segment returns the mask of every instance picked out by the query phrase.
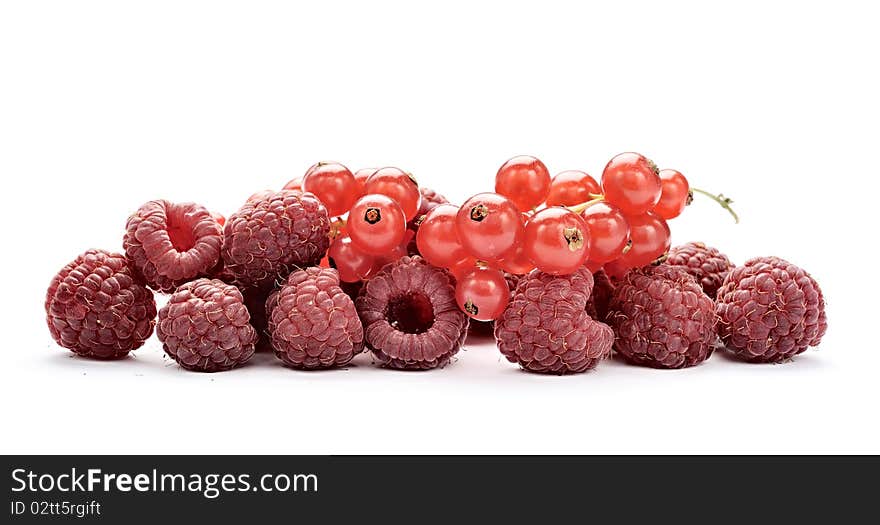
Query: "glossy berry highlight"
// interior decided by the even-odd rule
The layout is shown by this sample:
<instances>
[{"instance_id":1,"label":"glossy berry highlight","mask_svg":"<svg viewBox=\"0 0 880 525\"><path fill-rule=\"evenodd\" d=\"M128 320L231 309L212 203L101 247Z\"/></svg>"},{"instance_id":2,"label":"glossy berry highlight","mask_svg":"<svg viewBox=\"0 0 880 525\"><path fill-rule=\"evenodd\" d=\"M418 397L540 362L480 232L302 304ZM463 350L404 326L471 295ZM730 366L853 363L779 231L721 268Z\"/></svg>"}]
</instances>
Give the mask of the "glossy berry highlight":
<instances>
[{"instance_id":1,"label":"glossy berry highlight","mask_svg":"<svg viewBox=\"0 0 880 525\"><path fill-rule=\"evenodd\" d=\"M586 223L579 215L565 208L555 207L541 210L531 217L525 226L524 239L524 253L536 266L540 271L554 275L561 275L573 273L585 264L590 252L590 236Z\"/></svg>"},{"instance_id":2,"label":"glossy berry highlight","mask_svg":"<svg viewBox=\"0 0 880 525\"><path fill-rule=\"evenodd\" d=\"M603 192L607 201L617 206L625 213L629 215L636 215L644 213L654 208L661 196L661 182L657 166L650 160L639 153L620 153L611 159L604 169L601 182Z\"/></svg>"},{"instance_id":3,"label":"glossy berry highlight","mask_svg":"<svg viewBox=\"0 0 880 525\"><path fill-rule=\"evenodd\" d=\"M495 192L510 199L520 211L530 211L545 201L550 190L550 175L546 166L537 158L530 156L516 156L505 162L499 169L496 175L495 186Z\"/></svg>"},{"instance_id":4,"label":"glossy berry highlight","mask_svg":"<svg viewBox=\"0 0 880 525\"><path fill-rule=\"evenodd\" d=\"M354 246L362 252L371 255L383 255L397 247L402 241L406 230L405 226L406 222L403 212L398 204L386 195L368 194L358 200L351 209L347 225L348 231Z\"/></svg>"}]
</instances>

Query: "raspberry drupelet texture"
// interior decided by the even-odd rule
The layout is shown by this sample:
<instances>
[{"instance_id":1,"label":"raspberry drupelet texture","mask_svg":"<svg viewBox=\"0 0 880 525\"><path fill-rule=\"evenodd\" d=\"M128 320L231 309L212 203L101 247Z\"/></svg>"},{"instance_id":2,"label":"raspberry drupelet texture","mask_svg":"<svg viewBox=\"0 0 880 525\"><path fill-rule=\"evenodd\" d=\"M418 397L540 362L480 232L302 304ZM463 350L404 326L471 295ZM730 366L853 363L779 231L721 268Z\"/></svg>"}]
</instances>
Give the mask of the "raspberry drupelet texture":
<instances>
[{"instance_id":1,"label":"raspberry drupelet texture","mask_svg":"<svg viewBox=\"0 0 880 525\"><path fill-rule=\"evenodd\" d=\"M725 346L739 358L749 362L772 363L785 361L803 352L809 347L818 345L827 329L824 297L818 283L804 270L778 257L763 257L750 260L743 265L732 270L719 290L716 305L719 318L718 332Z\"/></svg>"},{"instance_id":2,"label":"raspberry drupelet texture","mask_svg":"<svg viewBox=\"0 0 880 525\"><path fill-rule=\"evenodd\" d=\"M182 367L189 370L207 372L215 372L228 370L244 363L254 354L257 335L250 321L250 315L244 303L242 294L236 287L214 279L202 278L182 285L170 297L168 302L159 312L157 333L166 353Z\"/></svg>"},{"instance_id":3,"label":"raspberry drupelet texture","mask_svg":"<svg viewBox=\"0 0 880 525\"><path fill-rule=\"evenodd\" d=\"M694 277L709 297L715 299L718 291L727 275L734 267L728 257L716 249L699 242L691 242L671 249L666 261L668 265L681 267Z\"/></svg>"},{"instance_id":4,"label":"raspberry drupelet texture","mask_svg":"<svg viewBox=\"0 0 880 525\"><path fill-rule=\"evenodd\" d=\"M224 240L222 254L225 269L235 280L237 285L250 288L268 288L283 280L295 269L318 265L326 253L329 246L330 221L325 207L313 194L291 190L282 190L262 197L247 203L227 220L224 230Z\"/></svg>"},{"instance_id":5,"label":"raspberry drupelet texture","mask_svg":"<svg viewBox=\"0 0 880 525\"><path fill-rule=\"evenodd\" d=\"M396 369L423 370L444 366L459 350L467 334L468 316L456 304L454 279L448 271L431 266L419 257L406 256L383 267L381 271L365 283L355 303L363 324L366 344L383 366Z\"/></svg>"},{"instance_id":6,"label":"raspberry drupelet texture","mask_svg":"<svg viewBox=\"0 0 880 525\"><path fill-rule=\"evenodd\" d=\"M123 244L126 256L134 269L138 272L150 287L158 291L170 292L184 282L208 275L219 263L222 240L222 231L220 225L209 210L195 203L173 203L166 200L154 200L144 204L128 219Z\"/></svg>"},{"instance_id":7,"label":"raspberry drupelet texture","mask_svg":"<svg viewBox=\"0 0 880 525\"><path fill-rule=\"evenodd\" d=\"M683 269L663 264L630 271L617 285L609 305L607 321L616 334L615 349L630 363L649 367L672 369L694 366L706 360L712 353L716 339L716 319L713 301L703 292L697 281Z\"/></svg>"},{"instance_id":8,"label":"raspberry drupelet texture","mask_svg":"<svg viewBox=\"0 0 880 525\"><path fill-rule=\"evenodd\" d=\"M139 348L152 335L156 314L156 305L153 294L139 279L130 267L124 255L100 250L88 250L64 267L52 280L48 289L45 304L48 326L53 339L61 346L81 356L103 359L123 358L132 350Z\"/></svg>"},{"instance_id":9,"label":"raspberry drupelet texture","mask_svg":"<svg viewBox=\"0 0 880 525\"><path fill-rule=\"evenodd\" d=\"M311 267L293 272L279 290L271 295L265 308L269 316L269 331L276 356L290 367L311 370L337 367L347 365L364 347L364 331L352 300L341 288L337 270L328 268Z\"/></svg>"},{"instance_id":10,"label":"raspberry drupelet texture","mask_svg":"<svg viewBox=\"0 0 880 525\"><path fill-rule=\"evenodd\" d=\"M567 374L584 372L593 368L603 359L610 355L614 334L607 325L593 320L586 312L586 307L594 285L593 275L585 268L581 268L573 274L566 276L555 276L535 270L520 279L512 298L502 316L495 321L495 337L500 351L509 361L517 363L524 369L531 372L554 374Z\"/></svg>"}]
</instances>

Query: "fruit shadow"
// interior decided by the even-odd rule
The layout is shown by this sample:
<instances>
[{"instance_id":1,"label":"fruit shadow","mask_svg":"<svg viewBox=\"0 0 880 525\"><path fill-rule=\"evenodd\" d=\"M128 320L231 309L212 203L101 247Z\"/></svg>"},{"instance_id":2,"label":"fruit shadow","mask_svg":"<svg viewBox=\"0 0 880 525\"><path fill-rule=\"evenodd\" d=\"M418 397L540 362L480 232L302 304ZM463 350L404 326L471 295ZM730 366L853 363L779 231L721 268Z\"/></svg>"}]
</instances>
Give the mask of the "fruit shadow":
<instances>
[{"instance_id":1,"label":"fruit shadow","mask_svg":"<svg viewBox=\"0 0 880 525\"><path fill-rule=\"evenodd\" d=\"M778 363L767 363L749 362L736 358L733 353L723 348L717 348L708 361L723 361L730 364L746 367L759 368L768 368L778 366L782 366L786 368L796 368L802 370L826 370L830 368L828 363L825 360L819 359L809 350L786 361Z\"/></svg>"}]
</instances>

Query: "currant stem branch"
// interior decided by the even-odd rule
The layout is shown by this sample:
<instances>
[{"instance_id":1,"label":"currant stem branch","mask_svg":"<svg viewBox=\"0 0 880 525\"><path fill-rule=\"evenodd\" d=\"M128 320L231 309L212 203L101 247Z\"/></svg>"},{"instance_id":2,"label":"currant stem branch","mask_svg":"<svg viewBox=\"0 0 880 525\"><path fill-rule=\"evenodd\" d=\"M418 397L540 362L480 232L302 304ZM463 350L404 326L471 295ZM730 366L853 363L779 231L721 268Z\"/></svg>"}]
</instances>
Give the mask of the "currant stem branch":
<instances>
[{"instance_id":1,"label":"currant stem branch","mask_svg":"<svg viewBox=\"0 0 880 525\"><path fill-rule=\"evenodd\" d=\"M577 214L580 214L590 206L594 204L605 200L604 195L598 194L590 194L591 199L585 202L575 205L567 207L569 210Z\"/></svg>"},{"instance_id":2,"label":"currant stem branch","mask_svg":"<svg viewBox=\"0 0 880 525\"><path fill-rule=\"evenodd\" d=\"M716 194L697 188L692 187L691 191L701 194L715 201L730 213L738 225L739 221L739 218L736 212L731 207L733 200L721 194Z\"/></svg>"}]
</instances>

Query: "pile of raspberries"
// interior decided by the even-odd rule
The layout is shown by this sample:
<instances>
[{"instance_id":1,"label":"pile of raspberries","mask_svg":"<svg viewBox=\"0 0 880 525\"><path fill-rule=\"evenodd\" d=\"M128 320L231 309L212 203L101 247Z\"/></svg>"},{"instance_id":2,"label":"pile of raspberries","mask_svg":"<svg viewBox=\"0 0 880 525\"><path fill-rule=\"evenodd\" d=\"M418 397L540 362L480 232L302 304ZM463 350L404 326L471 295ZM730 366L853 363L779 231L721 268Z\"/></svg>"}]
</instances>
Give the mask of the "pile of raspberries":
<instances>
[{"instance_id":1,"label":"pile of raspberries","mask_svg":"<svg viewBox=\"0 0 880 525\"><path fill-rule=\"evenodd\" d=\"M357 286L342 282L326 259L332 227L326 207L313 194L296 190L257 193L226 221L198 204L155 200L142 205L126 222L122 254L90 249L62 268L50 283L45 304L48 327L55 342L83 357L115 360L142 346L155 330L166 354L186 370L212 372L229 370L245 363L258 351L273 352L280 362L293 369L312 370L343 367L367 349L381 367L404 370L425 370L446 366L464 345L470 319L456 304L454 275L419 258L416 246ZM718 347L747 362L781 363L819 343L827 328L824 297L815 280L799 267L777 257L755 258L738 267L717 250L696 242L673 248L664 262L633 270L616 279L584 268L561 277L534 271L524 276L508 276L511 299L492 328L499 350L510 361L533 373L574 374L593 369L614 351L629 363L656 368L683 368L703 363ZM425 188L423 202L434 205L445 200ZM165 305L158 311L154 292L169 294Z\"/></svg>"}]
</instances>

